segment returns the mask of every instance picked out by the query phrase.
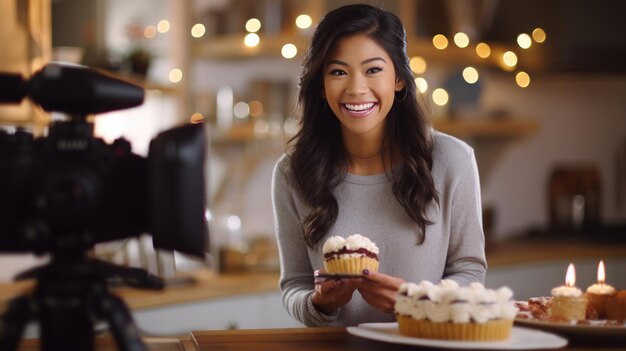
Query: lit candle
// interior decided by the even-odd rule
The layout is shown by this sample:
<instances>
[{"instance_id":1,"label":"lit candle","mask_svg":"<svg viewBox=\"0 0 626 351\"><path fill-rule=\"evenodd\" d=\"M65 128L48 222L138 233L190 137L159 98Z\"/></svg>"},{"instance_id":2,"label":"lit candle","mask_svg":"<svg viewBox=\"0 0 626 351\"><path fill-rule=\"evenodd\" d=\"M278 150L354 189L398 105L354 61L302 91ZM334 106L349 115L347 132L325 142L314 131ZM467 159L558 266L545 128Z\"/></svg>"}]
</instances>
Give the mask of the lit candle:
<instances>
[{"instance_id":1,"label":"lit candle","mask_svg":"<svg viewBox=\"0 0 626 351\"><path fill-rule=\"evenodd\" d=\"M592 285L587 288L587 292L590 293L603 295L606 294L611 294L615 292L615 288L610 285L606 284L606 279L605 266L603 260L601 260L598 265L597 274L597 283Z\"/></svg>"},{"instance_id":2,"label":"lit candle","mask_svg":"<svg viewBox=\"0 0 626 351\"><path fill-rule=\"evenodd\" d=\"M561 296L574 297L578 297L582 295L582 291L575 286L576 277L575 268L573 264L574 263L570 263L566 272L565 285L553 288L551 292L553 296Z\"/></svg>"},{"instance_id":3,"label":"lit candle","mask_svg":"<svg viewBox=\"0 0 626 351\"><path fill-rule=\"evenodd\" d=\"M617 291L611 286L605 283L606 278L604 262L601 260L598 266L597 275L597 282L586 289L588 301L588 310L587 314L590 319L606 319L608 316L608 312L607 303Z\"/></svg>"},{"instance_id":4,"label":"lit candle","mask_svg":"<svg viewBox=\"0 0 626 351\"><path fill-rule=\"evenodd\" d=\"M565 282L565 285L553 288L551 292L552 294L552 305L550 306L549 313L551 318L555 319L571 321L578 320L583 320L586 318L587 300L586 296L580 289L575 286L576 276L574 264L570 263L567 270Z\"/></svg>"}]
</instances>

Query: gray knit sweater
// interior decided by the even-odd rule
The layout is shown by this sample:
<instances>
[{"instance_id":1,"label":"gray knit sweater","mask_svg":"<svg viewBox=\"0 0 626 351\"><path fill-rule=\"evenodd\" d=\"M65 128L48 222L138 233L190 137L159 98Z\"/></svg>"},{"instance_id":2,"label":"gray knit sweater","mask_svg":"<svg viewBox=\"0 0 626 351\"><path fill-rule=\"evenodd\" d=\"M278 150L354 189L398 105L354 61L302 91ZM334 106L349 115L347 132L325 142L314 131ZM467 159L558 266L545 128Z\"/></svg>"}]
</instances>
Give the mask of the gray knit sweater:
<instances>
[{"instance_id":1,"label":"gray knit sweater","mask_svg":"<svg viewBox=\"0 0 626 351\"><path fill-rule=\"evenodd\" d=\"M313 307L311 299L314 289L313 271L323 268L322 245L327 237L335 235L347 236L357 232L371 239L379 248L380 272L405 279L410 282L425 280L436 282L443 278L453 279L462 285L477 281L483 283L487 267L484 251L484 239L481 216L481 198L478 172L473 149L459 139L435 131L432 173L436 189L439 195L439 207L433 203L428 209L427 216L434 224L426 226L426 240L418 246L417 241L420 230L393 196L390 182L386 174L367 176L347 174L344 181L333 191L340 207L336 222L315 249L308 248L303 239L302 221L309 209L294 187L288 157L284 156L277 162L273 173L272 192L277 240L279 248L281 273L280 286L284 305L291 316L307 326L348 326L366 322L388 322L396 320L392 314L382 313L365 302L356 290L350 302L331 315L322 314Z\"/></svg>"}]
</instances>

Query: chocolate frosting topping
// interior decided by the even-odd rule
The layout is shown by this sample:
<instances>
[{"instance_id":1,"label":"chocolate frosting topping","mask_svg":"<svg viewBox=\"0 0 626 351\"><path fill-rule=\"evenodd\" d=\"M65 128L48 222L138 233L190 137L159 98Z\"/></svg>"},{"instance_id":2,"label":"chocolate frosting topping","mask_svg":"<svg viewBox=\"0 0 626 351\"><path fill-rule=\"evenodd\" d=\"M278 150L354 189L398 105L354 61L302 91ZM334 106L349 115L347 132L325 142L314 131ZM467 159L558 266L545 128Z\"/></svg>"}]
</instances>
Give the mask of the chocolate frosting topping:
<instances>
[{"instance_id":1,"label":"chocolate frosting topping","mask_svg":"<svg viewBox=\"0 0 626 351\"><path fill-rule=\"evenodd\" d=\"M342 249L324 254L324 258L327 260L334 258L337 258L339 255L356 253L361 254L374 259L378 260L378 256L370 251L364 248L360 248L355 250L349 250L344 246Z\"/></svg>"}]
</instances>

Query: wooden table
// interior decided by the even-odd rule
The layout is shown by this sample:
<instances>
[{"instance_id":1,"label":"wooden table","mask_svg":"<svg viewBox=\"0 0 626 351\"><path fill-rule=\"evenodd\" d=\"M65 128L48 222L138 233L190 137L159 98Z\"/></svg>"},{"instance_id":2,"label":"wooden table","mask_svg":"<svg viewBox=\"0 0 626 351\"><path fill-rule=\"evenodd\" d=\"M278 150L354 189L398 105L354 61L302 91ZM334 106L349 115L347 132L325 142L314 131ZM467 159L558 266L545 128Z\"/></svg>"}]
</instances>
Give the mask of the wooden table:
<instances>
[{"instance_id":1,"label":"wooden table","mask_svg":"<svg viewBox=\"0 0 626 351\"><path fill-rule=\"evenodd\" d=\"M386 343L358 337L350 334L341 326L331 328L296 328L274 329L223 330L201 331L192 331L190 335L177 338L154 338L144 339L149 351L285 351L291 350L304 351L410 351L429 350L433 348L416 346ZM626 350L626 340L616 340L602 344L570 340L569 345L557 350L566 351L621 351ZM117 351L113 341L110 337L97 337L94 351ZM22 340L18 351L39 351L38 340ZM445 351L446 349L436 349Z\"/></svg>"},{"instance_id":2,"label":"wooden table","mask_svg":"<svg viewBox=\"0 0 626 351\"><path fill-rule=\"evenodd\" d=\"M432 348L387 343L366 339L349 334L345 328L290 328L286 329L227 330L213 331L195 331L191 333L192 339L198 351L250 351L254 350L269 351L276 351L291 350L306 351L310 350L321 351L406 351L431 350ZM578 341L572 342L566 347L558 350L577 351L622 351L626 349L626 340L597 345L597 343L588 344Z\"/></svg>"},{"instance_id":3,"label":"wooden table","mask_svg":"<svg viewBox=\"0 0 626 351\"><path fill-rule=\"evenodd\" d=\"M148 351L196 351L196 348L190 337L171 338L148 338L144 339L144 342L147 347ZM114 341L110 336L105 336L103 337L96 337L94 341L94 351L119 351ZM17 351L40 351L40 344L38 339L26 339L21 341Z\"/></svg>"}]
</instances>

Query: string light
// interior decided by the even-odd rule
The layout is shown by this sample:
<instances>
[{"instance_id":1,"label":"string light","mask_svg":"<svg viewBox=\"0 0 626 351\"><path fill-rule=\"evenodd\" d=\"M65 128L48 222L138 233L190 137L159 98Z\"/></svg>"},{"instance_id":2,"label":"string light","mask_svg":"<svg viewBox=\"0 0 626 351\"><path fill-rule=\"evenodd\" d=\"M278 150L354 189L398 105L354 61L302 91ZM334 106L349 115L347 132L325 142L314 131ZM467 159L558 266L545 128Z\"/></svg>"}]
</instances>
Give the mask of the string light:
<instances>
[{"instance_id":1,"label":"string light","mask_svg":"<svg viewBox=\"0 0 626 351\"><path fill-rule=\"evenodd\" d=\"M489 57L491 53L491 49L489 45L481 42L482 43L477 44L476 48L476 52L478 56L484 59Z\"/></svg>"},{"instance_id":2,"label":"string light","mask_svg":"<svg viewBox=\"0 0 626 351\"><path fill-rule=\"evenodd\" d=\"M432 42L436 49L442 50L448 47L448 41L447 37L441 34L438 34L434 36Z\"/></svg>"},{"instance_id":3,"label":"string light","mask_svg":"<svg viewBox=\"0 0 626 351\"><path fill-rule=\"evenodd\" d=\"M470 84L473 84L477 82L479 78L479 76L478 72L474 67L468 66L462 71L462 75L465 81Z\"/></svg>"},{"instance_id":4,"label":"string light","mask_svg":"<svg viewBox=\"0 0 626 351\"><path fill-rule=\"evenodd\" d=\"M205 27L203 24L199 23L195 24L194 24L191 29L191 35L195 38L199 38L203 37L206 31Z\"/></svg>"},{"instance_id":5,"label":"string light","mask_svg":"<svg viewBox=\"0 0 626 351\"><path fill-rule=\"evenodd\" d=\"M253 47L257 46L260 42L260 37L255 33L250 33L246 35L244 39L244 44L248 47Z\"/></svg>"},{"instance_id":6,"label":"string light","mask_svg":"<svg viewBox=\"0 0 626 351\"><path fill-rule=\"evenodd\" d=\"M525 88L529 86L530 82L530 76L526 73L527 72L521 71L517 73L515 77L516 82L521 88Z\"/></svg>"},{"instance_id":7,"label":"string light","mask_svg":"<svg viewBox=\"0 0 626 351\"><path fill-rule=\"evenodd\" d=\"M283 46L281 50L281 55L285 58L290 59L296 56L297 54L297 48L294 44L288 43Z\"/></svg>"},{"instance_id":8,"label":"string light","mask_svg":"<svg viewBox=\"0 0 626 351\"><path fill-rule=\"evenodd\" d=\"M460 48L464 48L468 46L469 44L469 38L467 34L463 32L459 32L454 35L454 41L456 45Z\"/></svg>"},{"instance_id":9,"label":"string light","mask_svg":"<svg viewBox=\"0 0 626 351\"><path fill-rule=\"evenodd\" d=\"M538 43L543 43L547 38L545 31L541 28L537 27L539 28L535 28L532 32L532 38Z\"/></svg>"},{"instance_id":10,"label":"string light","mask_svg":"<svg viewBox=\"0 0 626 351\"><path fill-rule=\"evenodd\" d=\"M517 64L518 60L517 56L514 52L510 51L508 51L503 54L503 61L506 66L511 67L515 67Z\"/></svg>"},{"instance_id":11,"label":"string light","mask_svg":"<svg viewBox=\"0 0 626 351\"><path fill-rule=\"evenodd\" d=\"M422 77L418 77L414 79L416 86L419 92L423 94L428 90L428 83L426 79Z\"/></svg>"},{"instance_id":12,"label":"string light","mask_svg":"<svg viewBox=\"0 0 626 351\"><path fill-rule=\"evenodd\" d=\"M157 25L157 29L159 33L166 33L169 31L170 27L170 25L169 21L165 20L161 20Z\"/></svg>"},{"instance_id":13,"label":"string light","mask_svg":"<svg viewBox=\"0 0 626 351\"><path fill-rule=\"evenodd\" d=\"M532 43L531 37L527 34L525 33L521 33L523 34L518 35L517 40L518 45L523 49L527 49L531 47Z\"/></svg>"},{"instance_id":14,"label":"string light","mask_svg":"<svg viewBox=\"0 0 626 351\"><path fill-rule=\"evenodd\" d=\"M443 106L447 104L449 100L449 96L447 91L442 88L438 88L433 91L432 96L434 103L440 106Z\"/></svg>"},{"instance_id":15,"label":"string light","mask_svg":"<svg viewBox=\"0 0 626 351\"><path fill-rule=\"evenodd\" d=\"M310 16L306 14L302 14L298 16L297 17L295 21L297 27L301 29L305 29L310 27L312 24L312 20Z\"/></svg>"},{"instance_id":16,"label":"string light","mask_svg":"<svg viewBox=\"0 0 626 351\"><path fill-rule=\"evenodd\" d=\"M176 69L172 69L169 74L169 81L173 83L177 83L181 81L183 76L183 73L181 69L175 68Z\"/></svg>"},{"instance_id":17,"label":"string light","mask_svg":"<svg viewBox=\"0 0 626 351\"><path fill-rule=\"evenodd\" d=\"M415 56L410 59L410 60L409 64L412 71L416 74L422 74L426 71L427 67L427 65L426 61L423 57L419 56Z\"/></svg>"},{"instance_id":18,"label":"string light","mask_svg":"<svg viewBox=\"0 0 626 351\"><path fill-rule=\"evenodd\" d=\"M259 31L261 27L261 21L256 18L251 18L246 22L245 27L245 28L248 32L252 33L255 33Z\"/></svg>"}]
</instances>

